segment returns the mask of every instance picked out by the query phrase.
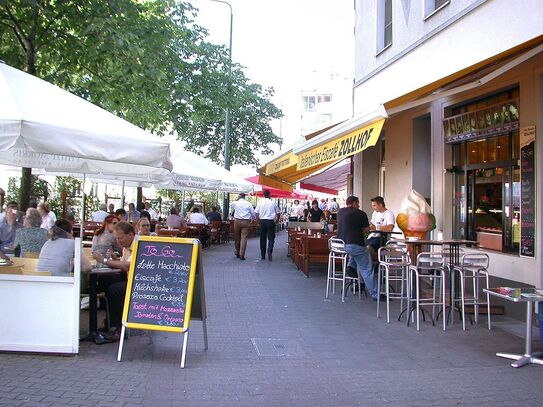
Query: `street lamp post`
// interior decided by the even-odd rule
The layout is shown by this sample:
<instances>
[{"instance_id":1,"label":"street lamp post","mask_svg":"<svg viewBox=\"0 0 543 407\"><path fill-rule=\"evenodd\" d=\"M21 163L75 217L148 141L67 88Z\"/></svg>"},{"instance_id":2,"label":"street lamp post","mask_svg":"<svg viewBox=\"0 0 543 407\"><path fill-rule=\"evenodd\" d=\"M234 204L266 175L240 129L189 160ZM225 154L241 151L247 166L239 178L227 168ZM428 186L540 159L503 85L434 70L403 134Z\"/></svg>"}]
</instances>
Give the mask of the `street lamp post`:
<instances>
[{"instance_id":1,"label":"street lamp post","mask_svg":"<svg viewBox=\"0 0 543 407\"><path fill-rule=\"evenodd\" d=\"M230 171L230 111L228 103L225 110L225 125L224 148L224 168ZM231 5L227 1L221 0L209 0L211 1L225 4L229 7L230 13L229 45L229 61L228 72L230 77L231 72L232 54L232 44L233 22L233 14ZM228 192L224 192L223 199L223 219L226 220L228 219L229 202L229 197Z\"/></svg>"}]
</instances>

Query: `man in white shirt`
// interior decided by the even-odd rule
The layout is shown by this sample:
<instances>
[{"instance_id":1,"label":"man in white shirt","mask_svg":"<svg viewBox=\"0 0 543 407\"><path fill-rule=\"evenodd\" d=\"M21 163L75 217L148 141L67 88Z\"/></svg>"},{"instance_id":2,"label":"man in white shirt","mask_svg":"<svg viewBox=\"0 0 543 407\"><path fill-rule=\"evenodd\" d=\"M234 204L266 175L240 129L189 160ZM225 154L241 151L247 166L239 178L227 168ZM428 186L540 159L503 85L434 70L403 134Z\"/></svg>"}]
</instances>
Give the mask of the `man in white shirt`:
<instances>
[{"instance_id":1,"label":"man in white shirt","mask_svg":"<svg viewBox=\"0 0 543 407\"><path fill-rule=\"evenodd\" d=\"M264 199L259 202L256 208L255 212L260 222L260 241L261 259L264 260L267 252L268 256L268 260L272 262L272 254L274 246L276 222L279 218L280 214L280 210L276 203L271 200L271 195L269 190L263 190Z\"/></svg>"},{"instance_id":2,"label":"man in white shirt","mask_svg":"<svg viewBox=\"0 0 543 407\"><path fill-rule=\"evenodd\" d=\"M189 217L189 222L187 223L194 224L201 224L208 225L209 223L208 219L201 213L198 207L193 207L192 212Z\"/></svg>"},{"instance_id":3,"label":"man in white shirt","mask_svg":"<svg viewBox=\"0 0 543 407\"><path fill-rule=\"evenodd\" d=\"M99 208L99 210L93 213L92 218L93 222L98 222L102 223L104 220L109 214L106 210L108 206L104 203L100 203Z\"/></svg>"},{"instance_id":4,"label":"man in white shirt","mask_svg":"<svg viewBox=\"0 0 543 407\"><path fill-rule=\"evenodd\" d=\"M383 197L379 196L371 199L372 208L374 211L371 218L370 225L370 230L378 230L391 232L394 228L395 222L395 217L392 211L388 210L385 205ZM370 250L370 254L374 257L382 243L381 235L377 233L370 233L366 242L366 244ZM371 252L373 248L373 254Z\"/></svg>"},{"instance_id":5,"label":"man in white shirt","mask_svg":"<svg viewBox=\"0 0 543 407\"><path fill-rule=\"evenodd\" d=\"M336 220L337 218L337 213L339 209L339 205L337 203L336 198L332 198L332 199L329 206L329 212L330 210L332 220Z\"/></svg>"},{"instance_id":6,"label":"man in white shirt","mask_svg":"<svg viewBox=\"0 0 543 407\"><path fill-rule=\"evenodd\" d=\"M157 212L150 206L149 202L145 202L145 209L150 215L152 220L157 220L158 216Z\"/></svg>"},{"instance_id":7,"label":"man in white shirt","mask_svg":"<svg viewBox=\"0 0 543 407\"><path fill-rule=\"evenodd\" d=\"M245 194L240 192L238 200L232 203L231 208L231 212L234 218L234 229L235 251L235 255L241 260L245 260L245 254L248 235L250 228L250 223L255 217L255 213L252 204L245 200Z\"/></svg>"}]
</instances>

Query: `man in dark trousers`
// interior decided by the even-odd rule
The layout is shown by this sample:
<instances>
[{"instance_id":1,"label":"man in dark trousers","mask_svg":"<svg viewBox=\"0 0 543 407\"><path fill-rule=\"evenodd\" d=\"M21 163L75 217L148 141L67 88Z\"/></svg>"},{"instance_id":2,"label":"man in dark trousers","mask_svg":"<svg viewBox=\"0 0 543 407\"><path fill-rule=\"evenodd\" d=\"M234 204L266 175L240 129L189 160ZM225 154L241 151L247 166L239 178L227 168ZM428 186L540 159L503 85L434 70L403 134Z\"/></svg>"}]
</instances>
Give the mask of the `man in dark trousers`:
<instances>
[{"instance_id":1,"label":"man in dark trousers","mask_svg":"<svg viewBox=\"0 0 543 407\"><path fill-rule=\"evenodd\" d=\"M349 261L348 266L356 269L358 273L363 279L366 287L373 300L377 300L377 293L375 277L372 268L372 263L370 255L366 246L364 235L369 229L369 221L366 213L359 209L359 199L355 196L349 196L346 201L346 207L339 209L337 217L337 229L338 238L342 239L345 243L346 252L349 254Z\"/></svg>"},{"instance_id":2,"label":"man in dark trousers","mask_svg":"<svg viewBox=\"0 0 543 407\"><path fill-rule=\"evenodd\" d=\"M269 262L272 261L272 255L274 246L276 222L279 218L280 214L280 210L276 203L271 200L271 195L269 190L263 190L264 199L259 202L255 211L257 217L260 221L260 241L261 259L264 260L267 252Z\"/></svg>"}]
</instances>

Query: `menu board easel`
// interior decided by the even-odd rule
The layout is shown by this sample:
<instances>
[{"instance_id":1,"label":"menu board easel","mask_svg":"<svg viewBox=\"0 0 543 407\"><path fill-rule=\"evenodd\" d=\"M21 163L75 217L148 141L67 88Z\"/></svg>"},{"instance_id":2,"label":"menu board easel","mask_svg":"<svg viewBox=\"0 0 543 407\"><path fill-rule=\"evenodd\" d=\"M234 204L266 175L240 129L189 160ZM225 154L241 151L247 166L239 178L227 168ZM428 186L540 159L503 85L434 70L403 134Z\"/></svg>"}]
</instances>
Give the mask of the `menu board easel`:
<instances>
[{"instance_id":1,"label":"menu board easel","mask_svg":"<svg viewBox=\"0 0 543 407\"><path fill-rule=\"evenodd\" d=\"M121 361L125 332L127 328L133 329L152 330L183 333L183 344L181 362L181 368L184 368L187 348L190 319L201 319L203 324L205 349L208 348L207 337L205 291L200 242L196 239L145 236L140 238L135 244L128 274L127 288L122 318L122 327L117 360Z\"/></svg>"}]
</instances>

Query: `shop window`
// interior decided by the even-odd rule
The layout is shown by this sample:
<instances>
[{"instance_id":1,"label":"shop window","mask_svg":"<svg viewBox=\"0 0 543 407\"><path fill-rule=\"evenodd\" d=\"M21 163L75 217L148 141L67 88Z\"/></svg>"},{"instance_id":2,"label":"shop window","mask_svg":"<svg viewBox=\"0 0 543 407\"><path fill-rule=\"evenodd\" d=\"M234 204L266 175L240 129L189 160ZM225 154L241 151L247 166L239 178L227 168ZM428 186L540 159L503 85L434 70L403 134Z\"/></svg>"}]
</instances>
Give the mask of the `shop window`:
<instances>
[{"instance_id":1,"label":"shop window","mask_svg":"<svg viewBox=\"0 0 543 407\"><path fill-rule=\"evenodd\" d=\"M450 3L450 0L425 0L424 3L424 13L425 19L426 19L433 15L444 7Z\"/></svg>"},{"instance_id":2,"label":"shop window","mask_svg":"<svg viewBox=\"0 0 543 407\"><path fill-rule=\"evenodd\" d=\"M302 99L303 106L304 110L314 110L315 108L315 96L303 96Z\"/></svg>"},{"instance_id":3,"label":"shop window","mask_svg":"<svg viewBox=\"0 0 543 407\"><path fill-rule=\"evenodd\" d=\"M318 103L322 103L331 102L331 95L327 94L325 95L318 95L318 97L317 99Z\"/></svg>"},{"instance_id":4,"label":"shop window","mask_svg":"<svg viewBox=\"0 0 543 407\"><path fill-rule=\"evenodd\" d=\"M392 18L392 0L377 0L377 53L381 52L392 44L392 29L393 25Z\"/></svg>"}]
</instances>

